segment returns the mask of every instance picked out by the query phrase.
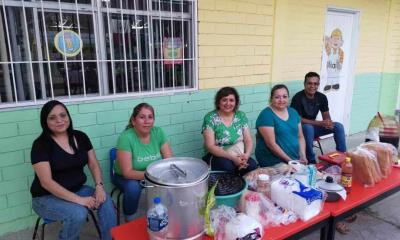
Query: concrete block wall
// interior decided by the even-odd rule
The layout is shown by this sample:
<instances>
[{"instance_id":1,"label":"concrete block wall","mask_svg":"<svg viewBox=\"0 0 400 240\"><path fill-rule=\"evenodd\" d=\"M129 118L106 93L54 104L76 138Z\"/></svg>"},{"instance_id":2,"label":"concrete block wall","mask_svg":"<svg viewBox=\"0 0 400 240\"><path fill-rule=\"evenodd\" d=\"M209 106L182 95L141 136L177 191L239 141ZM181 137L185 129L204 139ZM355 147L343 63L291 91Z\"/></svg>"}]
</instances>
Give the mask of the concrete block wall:
<instances>
[{"instance_id":1,"label":"concrete block wall","mask_svg":"<svg viewBox=\"0 0 400 240\"><path fill-rule=\"evenodd\" d=\"M156 124L164 129L170 141L175 156L187 156L199 158L203 155L203 139L201 133L201 128L204 115L214 109L214 96L217 89L210 89L195 92L178 94L167 96L158 96L145 98L74 104L67 105L72 117L74 128L81 130L88 134L96 151L96 154L102 168L104 181L107 189L112 189L109 177L109 149L115 146L119 134L124 130L134 106L141 102L147 102L154 106L156 113ZM5 134L0 134L0 236L6 233L34 226L35 215L31 208L31 196L29 190L33 177L33 171L30 161L30 150L32 142L41 133L40 120L40 106L31 108L0 112L0 132ZM241 104L240 109L246 113L250 121L251 128L254 136L254 127L255 121L260 111L268 105L267 101L270 89L267 83L237 87L241 98ZM92 179L88 174L88 185L92 184Z\"/></svg>"},{"instance_id":2,"label":"concrete block wall","mask_svg":"<svg viewBox=\"0 0 400 240\"><path fill-rule=\"evenodd\" d=\"M382 75L379 72L374 74L360 74L355 76L355 81L353 93L353 97L351 114L350 119L350 134L360 132L366 130L371 119L375 115L379 108L379 93Z\"/></svg>"},{"instance_id":3,"label":"concrete block wall","mask_svg":"<svg viewBox=\"0 0 400 240\"><path fill-rule=\"evenodd\" d=\"M198 1L199 17L199 36L198 40L199 54L199 85L200 89L218 88L226 85L239 86L256 84L269 82L270 77L271 63L274 5L275 1L269 0L202 0Z\"/></svg>"}]
</instances>

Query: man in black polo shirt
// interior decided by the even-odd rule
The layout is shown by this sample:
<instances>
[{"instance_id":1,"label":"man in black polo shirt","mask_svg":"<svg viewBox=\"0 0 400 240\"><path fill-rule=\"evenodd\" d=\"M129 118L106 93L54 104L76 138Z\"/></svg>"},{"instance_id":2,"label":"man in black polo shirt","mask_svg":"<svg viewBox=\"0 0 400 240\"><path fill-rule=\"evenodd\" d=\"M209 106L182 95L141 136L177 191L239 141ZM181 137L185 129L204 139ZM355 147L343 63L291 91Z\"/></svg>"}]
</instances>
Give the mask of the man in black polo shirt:
<instances>
[{"instance_id":1,"label":"man in black polo shirt","mask_svg":"<svg viewBox=\"0 0 400 240\"><path fill-rule=\"evenodd\" d=\"M346 151L346 146L344 129L342 124L337 122L332 122L330 117L327 97L324 94L317 91L320 83L320 76L314 72L310 72L305 75L304 86L304 90L299 92L292 98L291 107L297 110L301 118L303 132L306 144L306 156L309 163L315 163L315 155L313 149L313 142L314 138L328 134L333 133L337 151L344 152ZM322 120L316 120L317 115L321 110Z\"/></svg>"}]
</instances>

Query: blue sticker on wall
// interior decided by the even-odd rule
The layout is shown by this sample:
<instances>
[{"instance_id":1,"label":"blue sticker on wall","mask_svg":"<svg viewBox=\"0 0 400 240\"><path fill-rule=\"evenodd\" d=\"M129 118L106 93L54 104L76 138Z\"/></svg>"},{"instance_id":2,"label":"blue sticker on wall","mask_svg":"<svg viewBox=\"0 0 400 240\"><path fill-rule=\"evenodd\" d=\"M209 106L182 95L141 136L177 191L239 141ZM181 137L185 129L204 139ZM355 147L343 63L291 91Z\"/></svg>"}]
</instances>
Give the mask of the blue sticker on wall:
<instances>
[{"instance_id":1,"label":"blue sticker on wall","mask_svg":"<svg viewBox=\"0 0 400 240\"><path fill-rule=\"evenodd\" d=\"M56 34L55 38L54 39L54 43L56 48L61 54L66 56L68 57L72 57L77 55L81 52L82 48L83 45L82 40L79 35L75 32L70 30L63 30Z\"/></svg>"}]
</instances>

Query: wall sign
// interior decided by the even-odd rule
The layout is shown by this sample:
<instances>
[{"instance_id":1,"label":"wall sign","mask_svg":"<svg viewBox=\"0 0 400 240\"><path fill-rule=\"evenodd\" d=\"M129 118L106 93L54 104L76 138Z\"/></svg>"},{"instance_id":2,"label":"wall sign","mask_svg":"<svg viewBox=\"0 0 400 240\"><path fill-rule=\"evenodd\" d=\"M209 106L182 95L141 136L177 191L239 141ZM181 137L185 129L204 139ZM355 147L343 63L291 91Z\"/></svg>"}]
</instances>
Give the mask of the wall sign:
<instances>
[{"instance_id":1,"label":"wall sign","mask_svg":"<svg viewBox=\"0 0 400 240\"><path fill-rule=\"evenodd\" d=\"M58 52L68 57L73 57L77 55L81 52L82 48L83 45L82 40L79 35L75 32L70 30L63 30L56 34L55 38L54 39L54 44Z\"/></svg>"}]
</instances>

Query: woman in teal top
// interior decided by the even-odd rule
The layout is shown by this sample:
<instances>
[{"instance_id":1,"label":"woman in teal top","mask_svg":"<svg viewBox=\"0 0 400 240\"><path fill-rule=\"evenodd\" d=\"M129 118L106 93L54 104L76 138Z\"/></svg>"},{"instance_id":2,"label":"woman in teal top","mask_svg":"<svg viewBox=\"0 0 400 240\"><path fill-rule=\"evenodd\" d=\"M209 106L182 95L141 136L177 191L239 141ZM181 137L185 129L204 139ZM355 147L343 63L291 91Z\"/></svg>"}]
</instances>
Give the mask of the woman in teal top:
<instances>
[{"instance_id":1,"label":"woman in teal top","mask_svg":"<svg viewBox=\"0 0 400 240\"><path fill-rule=\"evenodd\" d=\"M239 102L240 102L238 93L233 87L223 87L217 93L215 99L215 107L216 109L208 113L204 118L202 129L202 133L204 138L206 155L202 159L210 165L212 170L235 172L240 174L244 174L256 168L257 166L255 160L250 157L253 146L247 118L244 112L238 111Z\"/></svg>"},{"instance_id":2,"label":"woman in teal top","mask_svg":"<svg viewBox=\"0 0 400 240\"><path fill-rule=\"evenodd\" d=\"M146 103L141 103L135 107L132 114L127 127L125 131L120 134L117 145L117 160L114 166L115 174L112 182L124 193L123 198L123 209L126 221L130 221L134 219L141 193L141 188L140 181L144 179L144 172L149 164L164 158L168 158L172 156L172 152L165 135L161 128L154 126L154 111L153 107Z\"/></svg>"},{"instance_id":3,"label":"woman in teal top","mask_svg":"<svg viewBox=\"0 0 400 240\"><path fill-rule=\"evenodd\" d=\"M256 129L257 129L255 154L260 166L265 167L274 165L282 162L286 163L292 160L299 160L304 163L308 163L305 157L305 142L302 131L301 123L301 119L297 112L292 108L288 107L289 92L286 86L281 84L277 84L271 89L270 106L264 109L259 115L256 122Z\"/></svg>"}]
</instances>

